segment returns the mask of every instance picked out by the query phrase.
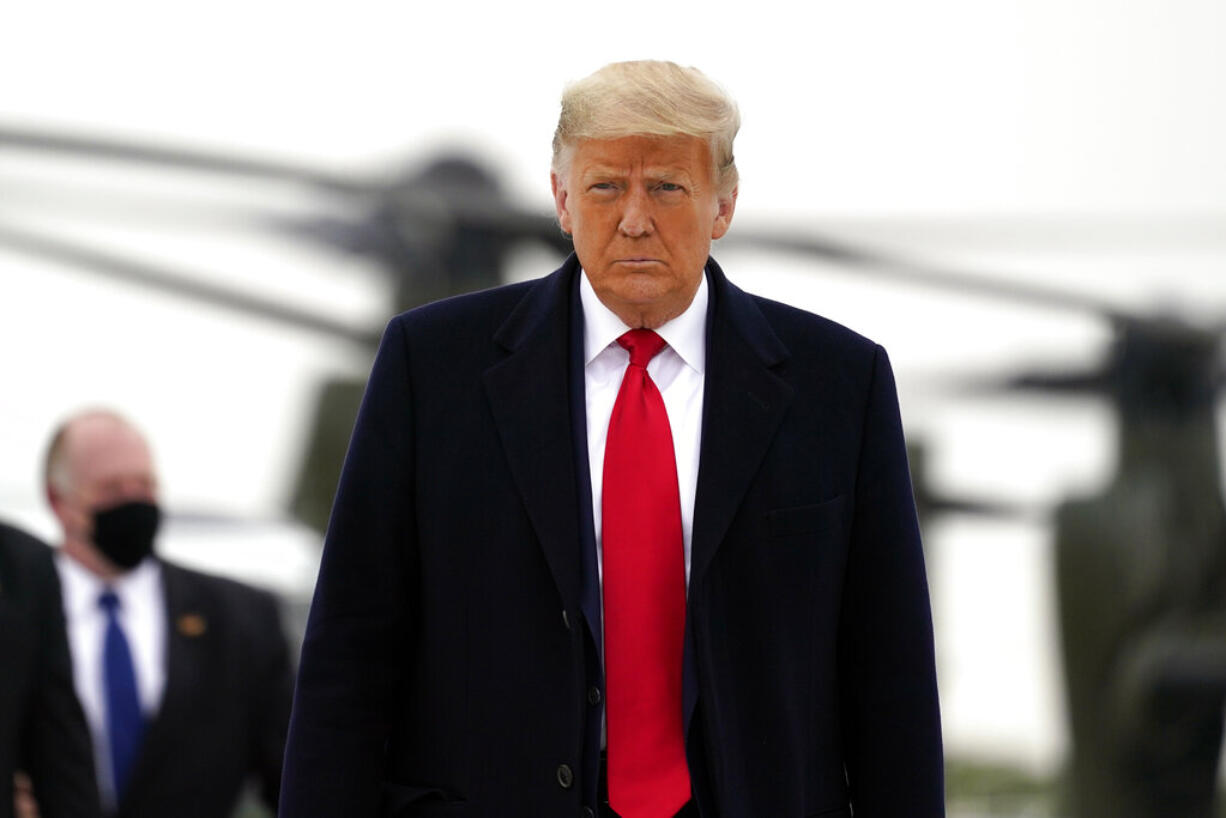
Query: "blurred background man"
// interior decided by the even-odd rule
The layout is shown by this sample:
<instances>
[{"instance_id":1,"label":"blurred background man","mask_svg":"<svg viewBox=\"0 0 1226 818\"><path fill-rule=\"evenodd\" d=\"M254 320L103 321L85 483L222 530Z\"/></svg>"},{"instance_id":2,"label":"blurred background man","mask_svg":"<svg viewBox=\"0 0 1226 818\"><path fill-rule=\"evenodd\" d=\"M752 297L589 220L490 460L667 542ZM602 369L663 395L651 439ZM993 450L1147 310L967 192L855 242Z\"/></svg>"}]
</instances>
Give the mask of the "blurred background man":
<instances>
[{"instance_id":1,"label":"blurred background man","mask_svg":"<svg viewBox=\"0 0 1226 818\"><path fill-rule=\"evenodd\" d=\"M98 786L104 809L111 816L174 816L178 818L224 818L232 813L249 776L259 777L264 801L275 810L291 687L288 652L274 597L241 584L178 567L152 555L160 516L157 479L148 443L127 420L109 411L88 411L68 419L55 433L46 458L46 492L63 537L58 569L76 690L92 734Z\"/></svg>"},{"instance_id":2,"label":"blurred background man","mask_svg":"<svg viewBox=\"0 0 1226 818\"><path fill-rule=\"evenodd\" d=\"M30 814L31 784L44 818L88 818L99 815L88 733L75 697L51 552L44 544L19 529L0 523L0 817L13 818L15 805L14 794L15 770L22 770L16 814L24 818Z\"/></svg>"}]
</instances>

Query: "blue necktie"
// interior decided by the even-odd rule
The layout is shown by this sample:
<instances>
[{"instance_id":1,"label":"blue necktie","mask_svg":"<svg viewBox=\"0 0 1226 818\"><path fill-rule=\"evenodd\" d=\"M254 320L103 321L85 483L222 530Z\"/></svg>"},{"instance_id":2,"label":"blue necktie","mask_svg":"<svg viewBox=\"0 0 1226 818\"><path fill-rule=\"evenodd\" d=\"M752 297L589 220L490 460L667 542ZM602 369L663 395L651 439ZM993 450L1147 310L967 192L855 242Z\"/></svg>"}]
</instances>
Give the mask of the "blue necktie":
<instances>
[{"instance_id":1,"label":"blue necktie","mask_svg":"<svg viewBox=\"0 0 1226 818\"><path fill-rule=\"evenodd\" d=\"M98 604L105 611L107 618L103 650L103 674L105 693L107 729L109 741L113 781L117 801L123 795L136 759L145 727L139 700L132 656L128 641L118 620L119 599L113 591L108 589L99 596Z\"/></svg>"}]
</instances>

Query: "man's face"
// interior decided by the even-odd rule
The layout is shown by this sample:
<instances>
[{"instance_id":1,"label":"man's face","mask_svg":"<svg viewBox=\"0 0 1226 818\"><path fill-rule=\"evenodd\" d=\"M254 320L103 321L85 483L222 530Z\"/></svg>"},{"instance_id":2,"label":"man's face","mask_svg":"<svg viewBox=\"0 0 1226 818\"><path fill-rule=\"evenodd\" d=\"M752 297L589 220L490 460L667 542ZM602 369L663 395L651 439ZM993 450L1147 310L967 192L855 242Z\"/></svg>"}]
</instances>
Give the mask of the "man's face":
<instances>
[{"instance_id":1,"label":"man's face","mask_svg":"<svg viewBox=\"0 0 1226 818\"><path fill-rule=\"evenodd\" d=\"M64 530L65 544L87 549L96 557L101 557L92 544L93 513L133 501L157 502L157 482L151 455L147 445L138 432L109 417L86 417L75 422L69 431L65 449L67 487L52 487L52 507Z\"/></svg>"},{"instance_id":2,"label":"man's face","mask_svg":"<svg viewBox=\"0 0 1226 818\"><path fill-rule=\"evenodd\" d=\"M633 136L611 140L586 140L575 146L566 177L551 176L557 214L562 228L573 236L576 253L598 297L630 327L656 327L685 311L696 292L712 241L724 235L730 225L735 203L736 191L721 197L716 190L708 142L691 136L652 137Z\"/></svg>"}]
</instances>

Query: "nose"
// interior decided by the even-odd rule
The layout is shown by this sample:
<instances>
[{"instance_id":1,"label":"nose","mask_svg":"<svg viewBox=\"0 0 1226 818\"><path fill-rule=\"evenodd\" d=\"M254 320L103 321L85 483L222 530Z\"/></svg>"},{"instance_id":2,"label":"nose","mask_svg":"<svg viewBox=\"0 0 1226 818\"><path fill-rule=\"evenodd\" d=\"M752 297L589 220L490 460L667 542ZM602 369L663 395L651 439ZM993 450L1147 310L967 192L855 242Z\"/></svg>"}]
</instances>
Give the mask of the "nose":
<instances>
[{"instance_id":1,"label":"nose","mask_svg":"<svg viewBox=\"0 0 1226 818\"><path fill-rule=\"evenodd\" d=\"M645 190L632 188L626 195L620 221L618 226L620 231L625 235L632 238L648 235L653 231L654 225L649 195Z\"/></svg>"}]
</instances>

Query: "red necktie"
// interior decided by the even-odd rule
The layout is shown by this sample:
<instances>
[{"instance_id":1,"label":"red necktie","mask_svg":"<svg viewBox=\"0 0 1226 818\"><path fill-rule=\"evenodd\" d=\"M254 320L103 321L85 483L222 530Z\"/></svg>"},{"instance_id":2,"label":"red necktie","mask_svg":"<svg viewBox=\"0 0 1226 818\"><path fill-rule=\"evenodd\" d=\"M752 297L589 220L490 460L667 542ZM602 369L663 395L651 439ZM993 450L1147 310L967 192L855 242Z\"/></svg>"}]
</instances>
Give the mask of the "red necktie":
<instances>
[{"instance_id":1,"label":"red necktie","mask_svg":"<svg viewBox=\"0 0 1226 818\"><path fill-rule=\"evenodd\" d=\"M627 332L617 340L631 355L611 416L605 450L602 495L602 547L609 805L623 818L671 818L691 797L683 734L682 697L683 638L686 600L684 554L676 464L669 421L661 394L646 371L648 362L665 344L652 330L637 329Z\"/></svg>"}]
</instances>

